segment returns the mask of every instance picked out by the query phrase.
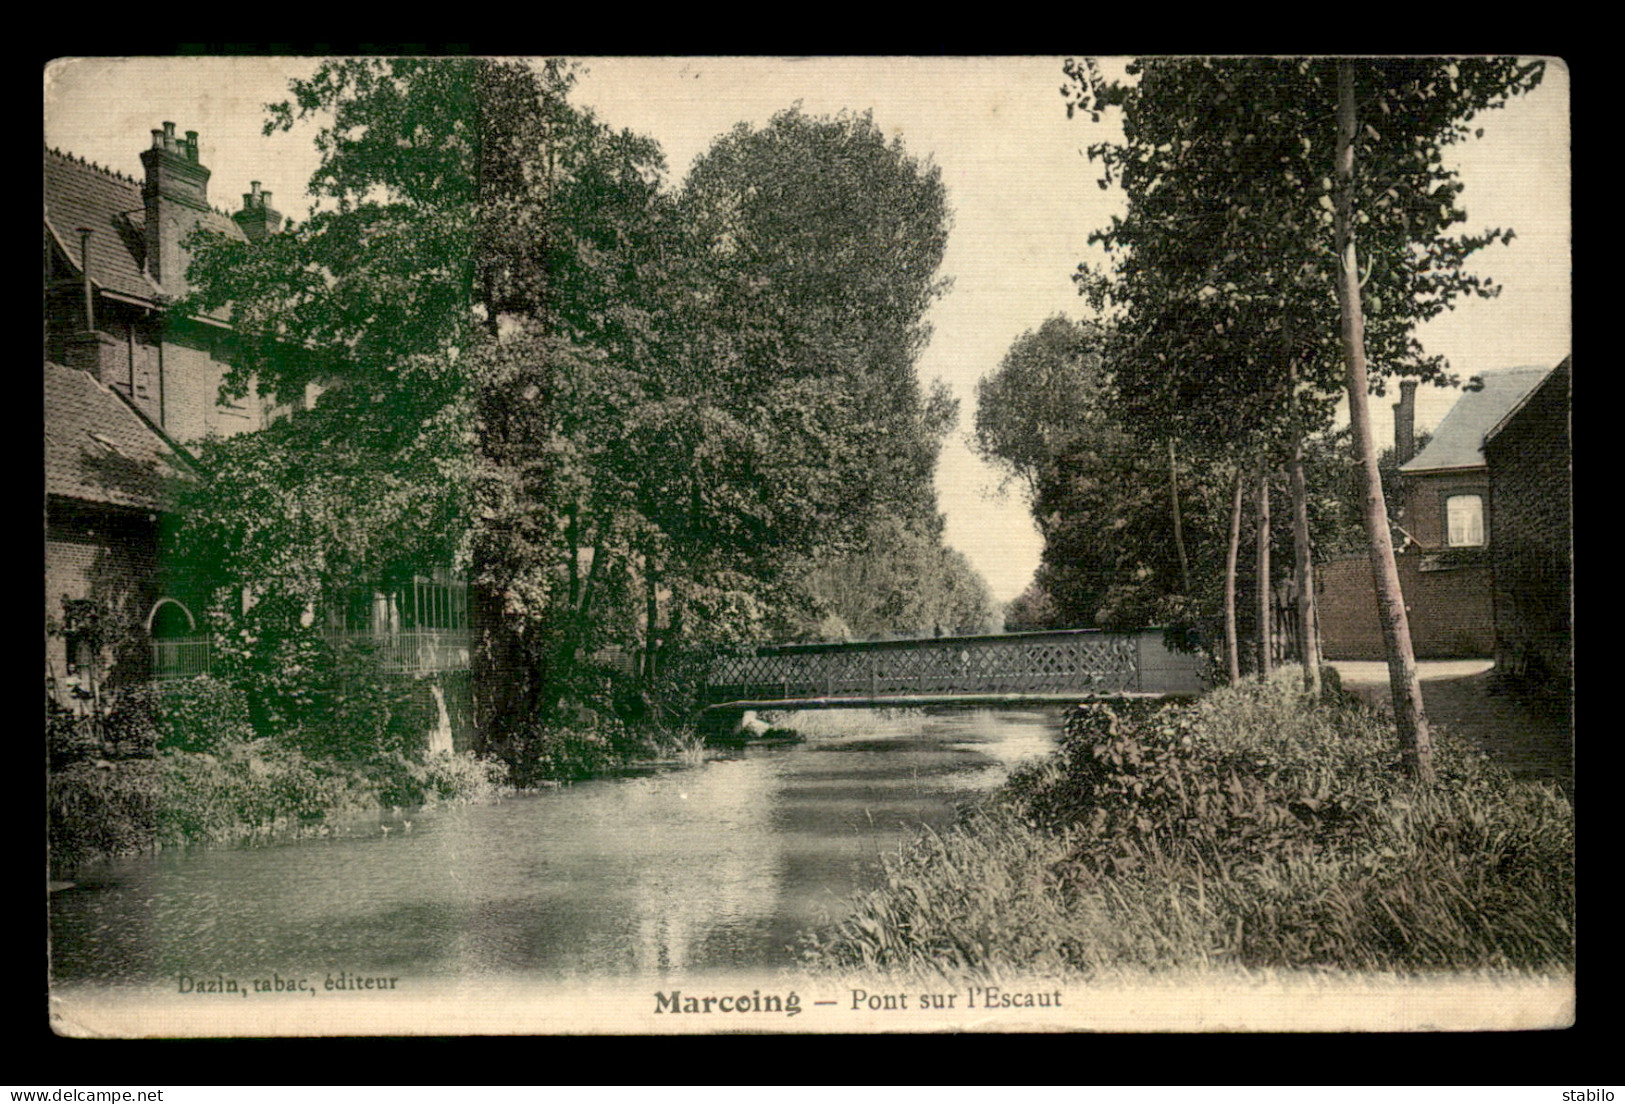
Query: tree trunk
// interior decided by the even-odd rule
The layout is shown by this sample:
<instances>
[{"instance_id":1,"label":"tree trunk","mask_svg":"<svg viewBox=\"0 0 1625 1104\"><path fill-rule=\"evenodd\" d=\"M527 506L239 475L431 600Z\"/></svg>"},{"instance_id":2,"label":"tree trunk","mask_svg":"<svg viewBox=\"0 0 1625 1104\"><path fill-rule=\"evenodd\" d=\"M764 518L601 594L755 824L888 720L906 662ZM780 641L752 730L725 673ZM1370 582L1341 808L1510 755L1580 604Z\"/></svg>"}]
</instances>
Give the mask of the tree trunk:
<instances>
[{"instance_id":1,"label":"tree trunk","mask_svg":"<svg viewBox=\"0 0 1625 1104\"><path fill-rule=\"evenodd\" d=\"M569 604L572 614L580 600L578 508L572 504L567 511L567 529Z\"/></svg>"},{"instance_id":2,"label":"tree trunk","mask_svg":"<svg viewBox=\"0 0 1625 1104\"><path fill-rule=\"evenodd\" d=\"M1304 686L1312 698L1318 700L1321 692L1319 643L1315 631L1315 594L1307 503L1307 490L1303 464L1303 446L1301 422L1298 417L1296 358L1289 361L1289 384L1293 409L1293 438L1289 464L1289 474L1293 525L1299 654L1304 670Z\"/></svg>"},{"instance_id":3,"label":"tree trunk","mask_svg":"<svg viewBox=\"0 0 1625 1104\"><path fill-rule=\"evenodd\" d=\"M1292 501L1299 652L1304 671L1305 686L1312 698L1319 699L1321 692L1319 643L1315 633L1315 592L1308 518L1306 481L1303 468L1303 451L1301 438L1294 438L1289 468Z\"/></svg>"},{"instance_id":4,"label":"tree trunk","mask_svg":"<svg viewBox=\"0 0 1625 1104\"><path fill-rule=\"evenodd\" d=\"M1236 474L1224 583L1225 645L1230 684L1240 683L1240 667L1236 609L1237 573L1244 488L1243 473L1239 469Z\"/></svg>"},{"instance_id":5,"label":"tree trunk","mask_svg":"<svg viewBox=\"0 0 1625 1104\"><path fill-rule=\"evenodd\" d=\"M1181 594L1189 595L1192 588L1187 554L1183 538L1181 513L1177 477L1177 465L1174 439L1170 437L1168 441L1169 475L1169 485L1172 508L1173 531L1181 575L1182 587Z\"/></svg>"},{"instance_id":6,"label":"tree trunk","mask_svg":"<svg viewBox=\"0 0 1625 1104\"><path fill-rule=\"evenodd\" d=\"M500 590L487 584L471 582L469 588L469 615L472 647L471 664L472 705L477 745L483 753L497 752L505 746L513 730L529 711L532 686L522 644L513 634L504 611L504 597Z\"/></svg>"},{"instance_id":7,"label":"tree trunk","mask_svg":"<svg viewBox=\"0 0 1625 1104\"><path fill-rule=\"evenodd\" d=\"M567 670L575 666L582 642L588 635L591 605L596 594L595 584L599 581L601 574L600 570L603 557L603 542L601 538L592 548L593 558L586 577L579 587L579 600L572 605L565 626L564 637L558 648L558 660L560 668ZM572 581L572 593L577 588Z\"/></svg>"},{"instance_id":8,"label":"tree trunk","mask_svg":"<svg viewBox=\"0 0 1625 1104\"><path fill-rule=\"evenodd\" d=\"M1338 96L1337 199L1334 205L1336 246L1340 264L1337 282L1355 454L1365 484L1364 513L1380 621L1385 641L1395 719L1402 755L1407 768L1418 780L1432 780L1431 742L1393 548L1369 415L1362 304L1359 293L1357 255L1353 229L1353 146L1357 125L1353 70L1349 61L1338 62Z\"/></svg>"},{"instance_id":9,"label":"tree trunk","mask_svg":"<svg viewBox=\"0 0 1625 1104\"><path fill-rule=\"evenodd\" d=\"M654 679L657 648L657 627L658 611L657 578L653 557L646 553L644 558L646 594L646 621L644 675L644 682L647 687Z\"/></svg>"},{"instance_id":10,"label":"tree trunk","mask_svg":"<svg viewBox=\"0 0 1625 1104\"><path fill-rule=\"evenodd\" d=\"M1269 470L1266 461L1260 459L1258 466L1256 565L1257 612L1259 639L1258 671L1261 677L1268 677L1273 667L1271 650L1273 626L1271 592Z\"/></svg>"}]
</instances>

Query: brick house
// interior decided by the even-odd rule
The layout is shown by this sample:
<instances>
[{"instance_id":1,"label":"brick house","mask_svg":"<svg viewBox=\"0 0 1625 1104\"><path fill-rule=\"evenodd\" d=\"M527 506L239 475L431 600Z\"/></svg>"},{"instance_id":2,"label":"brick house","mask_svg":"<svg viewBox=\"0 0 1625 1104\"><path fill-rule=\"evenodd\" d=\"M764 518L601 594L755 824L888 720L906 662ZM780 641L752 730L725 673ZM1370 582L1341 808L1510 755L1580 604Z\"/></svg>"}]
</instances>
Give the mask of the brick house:
<instances>
[{"instance_id":1,"label":"brick house","mask_svg":"<svg viewBox=\"0 0 1625 1104\"><path fill-rule=\"evenodd\" d=\"M151 674L148 640L179 641L196 637L195 618L160 570L159 537L168 480L196 477L191 458L125 395L82 370L47 362L44 366L46 523L45 591L48 634L46 664L48 682L63 704L71 704L76 687L88 694L144 681ZM93 648L87 634L71 626L64 602L88 599L99 608L105 648Z\"/></svg>"},{"instance_id":2,"label":"brick house","mask_svg":"<svg viewBox=\"0 0 1625 1104\"><path fill-rule=\"evenodd\" d=\"M145 179L137 180L52 149L44 152L44 270L47 678L65 703L73 697L68 686L94 668L105 687L207 670L208 642L199 618L203 599L188 592L187 580L166 577L158 558L167 477L197 477L187 443L255 431L314 402L321 389L314 384L283 402L251 385L242 398L222 397L219 389L235 355L237 337L226 318L184 315L171 304L188 293L186 237L200 226L252 244L281 230L283 219L256 181L242 197L242 209L228 216L209 201L210 170L199 161L199 136L166 121L140 155ZM467 668L466 590L443 569L432 567L378 584L378 592L357 595L348 609L323 611L331 632L381 642L380 659L387 669L411 675ZM102 627L106 644L98 656L64 631L64 602L92 599L113 622Z\"/></svg>"},{"instance_id":3,"label":"brick house","mask_svg":"<svg viewBox=\"0 0 1625 1104\"><path fill-rule=\"evenodd\" d=\"M1482 373L1480 386L1466 388L1423 449L1412 457L1415 381L1401 382L1401 402L1395 406L1395 443L1401 480L1396 562L1407 607L1413 646L1418 658L1490 657L1496 646L1491 560L1496 547L1490 472L1484 449L1485 436L1541 383L1550 369L1520 368ZM1327 658L1376 660L1386 658L1368 557L1360 554L1319 565L1316 580L1323 650Z\"/></svg>"},{"instance_id":4,"label":"brick house","mask_svg":"<svg viewBox=\"0 0 1625 1104\"><path fill-rule=\"evenodd\" d=\"M1491 548L1496 666L1514 686L1552 694L1565 704L1571 700L1573 684L1572 617L1572 460L1570 422L1571 358L1566 358L1485 434L1484 451L1488 467L1490 508L1496 524L1496 539Z\"/></svg>"},{"instance_id":5,"label":"brick house","mask_svg":"<svg viewBox=\"0 0 1625 1104\"><path fill-rule=\"evenodd\" d=\"M219 401L219 385L232 359L233 331L222 318L182 316L167 305L187 293L186 271L190 260L181 243L198 226L244 240L256 240L279 229L282 219L256 184L243 196L244 210L230 217L210 206L207 188L211 172L199 162L196 131L178 139L168 122L141 156L147 177L141 182L53 150L44 151L45 359L85 371L127 397L173 440L184 443L212 435L224 437L261 428L274 413L269 401L252 387L244 398Z\"/></svg>"},{"instance_id":6,"label":"brick house","mask_svg":"<svg viewBox=\"0 0 1625 1104\"><path fill-rule=\"evenodd\" d=\"M199 162L196 131L177 137L173 123L164 123L141 156L146 178L141 182L55 150L43 152L43 257L47 679L66 698L68 683L83 683L91 670L108 690L144 679L168 666L197 667L200 627L184 580L165 579L157 557L167 478L197 476L183 442L258 430L279 412L252 387L242 399L220 399L220 384L232 360L234 334L220 318L183 316L169 305L187 292L185 237L200 225L248 241L279 230L282 219L256 184L244 198L243 210L231 218L209 205L209 169ZM99 626L106 645L93 655L83 638L64 631L65 602L92 599L109 622Z\"/></svg>"}]
</instances>

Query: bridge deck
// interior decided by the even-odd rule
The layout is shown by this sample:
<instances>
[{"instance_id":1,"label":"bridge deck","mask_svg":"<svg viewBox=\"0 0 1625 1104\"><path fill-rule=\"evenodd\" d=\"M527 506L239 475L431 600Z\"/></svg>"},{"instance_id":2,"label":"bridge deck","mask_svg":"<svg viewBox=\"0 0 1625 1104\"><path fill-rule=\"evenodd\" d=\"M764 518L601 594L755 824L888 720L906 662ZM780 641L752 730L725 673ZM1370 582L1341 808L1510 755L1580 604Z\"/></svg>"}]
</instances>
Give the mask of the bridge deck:
<instances>
[{"instance_id":1,"label":"bridge deck","mask_svg":"<svg viewBox=\"0 0 1625 1104\"><path fill-rule=\"evenodd\" d=\"M969 708L992 708L1055 705L1071 706L1091 701L1160 700L1183 695L1154 692L1118 692L1097 694L1077 693L945 694L886 695L871 697L830 697L774 698L720 702L705 707L702 712L826 710L856 708L903 708L951 706Z\"/></svg>"},{"instance_id":2,"label":"bridge deck","mask_svg":"<svg viewBox=\"0 0 1625 1104\"><path fill-rule=\"evenodd\" d=\"M705 697L713 706L741 709L789 708L822 709L871 705L1071 703L1096 698L1159 697L1200 692L1195 657L1171 654L1162 644L1160 629L1129 632L1067 631L842 644L794 645L758 648L754 654L717 657L710 666Z\"/></svg>"}]
</instances>

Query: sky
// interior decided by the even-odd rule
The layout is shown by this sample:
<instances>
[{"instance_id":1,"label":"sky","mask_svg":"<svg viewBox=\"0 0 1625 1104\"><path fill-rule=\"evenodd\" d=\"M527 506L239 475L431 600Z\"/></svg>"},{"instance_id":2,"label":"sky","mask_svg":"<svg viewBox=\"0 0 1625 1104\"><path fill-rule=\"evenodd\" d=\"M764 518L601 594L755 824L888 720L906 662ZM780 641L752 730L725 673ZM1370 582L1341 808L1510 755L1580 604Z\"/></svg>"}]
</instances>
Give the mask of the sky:
<instances>
[{"instance_id":1,"label":"sky","mask_svg":"<svg viewBox=\"0 0 1625 1104\"><path fill-rule=\"evenodd\" d=\"M1042 545L1018 489L1000 494L1000 476L977 458L966 442L974 422L976 380L993 370L1014 341L1052 315L1086 316L1070 277L1080 262L1104 259L1087 237L1123 209L1118 192L1100 189L1085 147L1119 135L1112 120L1067 119L1061 92L1062 58L586 58L573 99L610 125L656 138L665 149L673 187L713 140L741 121L758 127L797 101L809 115L870 111L880 130L941 169L953 221L941 273L952 285L927 316L934 333L917 366L923 383L943 379L960 401L960 422L944 447L936 480L948 544L966 555L1002 602L1022 592L1037 566ZM1551 62L1537 91L1481 118L1483 138L1451 149L1465 185L1466 230L1512 226L1516 239L1476 255L1469 266L1503 285L1500 298L1467 302L1419 331L1426 351L1445 355L1460 378L1498 368L1554 365L1571 352L1570 141L1568 74L1561 62ZM309 211L305 187L317 164L313 123L268 137L261 134L265 103L285 98L288 77L310 73L316 61L287 58L93 58L55 61L44 70L45 143L141 179L140 152L164 120L200 134L200 161L212 170L210 197L215 206L236 211L252 180L273 193L273 206L297 220ZM1417 430L1432 429L1453 404L1456 391L1429 387L1418 395ZM1378 447L1392 439L1391 397L1371 404ZM1122 62L1106 59L1106 75L1120 74Z\"/></svg>"}]
</instances>

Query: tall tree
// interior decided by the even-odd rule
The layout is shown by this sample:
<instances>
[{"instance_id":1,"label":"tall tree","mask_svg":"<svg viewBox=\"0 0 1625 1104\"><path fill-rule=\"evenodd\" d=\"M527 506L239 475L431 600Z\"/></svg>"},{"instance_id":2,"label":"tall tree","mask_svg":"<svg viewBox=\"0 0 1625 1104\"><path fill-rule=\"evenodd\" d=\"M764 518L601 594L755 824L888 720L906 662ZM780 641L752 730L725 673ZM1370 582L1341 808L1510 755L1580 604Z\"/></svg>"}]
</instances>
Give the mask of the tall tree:
<instances>
[{"instance_id":1,"label":"tall tree","mask_svg":"<svg viewBox=\"0 0 1625 1104\"><path fill-rule=\"evenodd\" d=\"M1181 464L1175 441L1124 417L1115 384L1114 355L1125 345L1102 325L1056 317L1016 339L996 370L979 380L974 444L982 456L1024 486L1046 546L1038 579L1064 623L1121 626L1166 623L1193 626L1204 621L1208 595L1196 593L1190 548L1206 551L1215 541L1208 476Z\"/></svg>"},{"instance_id":2,"label":"tall tree","mask_svg":"<svg viewBox=\"0 0 1625 1104\"><path fill-rule=\"evenodd\" d=\"M316 424L382 487L400 450L418 449L437 498L460 505L447 534L469 572L480 726L487 746L499 749L510 725L570 694L576 667L606 643L639 650L652 660L672 640L743 639L768 631L819 547L853 548L868 521L896 514L924 534L940 534L930 475L955 409L944 389L922 392L913 369L948 225L939 175L882 138L867 116L818 121L787 111L761 132L741 127L719 141L677 196L660 191L662 155L652 142L608 129L568 102L572 73L564 63L397 59L328 62L271 111L271 128L330 112L316 139L324 158L311 186L322 207L306 224L251 251L224 239L197 241L197 306L230 307L250 355L232 386L257 373L265 389L291 395L316 380L326 389L315 412L294 418L304 432ZM358 562L370 567L423 510L420 488L377 497ZM277 481L297 485L307 467L290 430Z\"/></svg>"},{"instance_id":3,"label":"tall tree","mask_svg":"<svg viewBox=\"0 0 1625 1104\"><path fill-rule=\"evenodd\" d=\"M887 141L868 113L816 119L792 107L757 130L742 124L721 138L693 165L678 200L704 257L704 277L693 305L710 323L690 330L704 345L690 355L707 366L706 388L743 397L777 386L791 389L815 401L817 417L844 439L867 442L867 447L832 457L825 477L835 497L822 517L830 535L855 537L866 518L895 513L923 531L935 522L936 508L932 478L941 441L957 414L946 388L922 389L915 364L929 334L924 311L946 286L937 275L951 223L939 169L909 155L899 140Z\"/></svg>"},{"instance_id":4,"label":"tall tree","mask_svg":"<svg viewBox=\"0 0 1625 1104\"><path fill-rule=\"evenodd\" d=\"M227 386L241 389L253 372L267 391L296 396L313 382L326 389L318 407L328 436L384 481L403 450L441 445L430 466L462 507L448 539L466 552L476 656L476 718L488 741L537 702L548 681L546 625L559 561L554 521L561 493L579 485L578 456L593 454L601 416L572 427L561 395L603 394L594 381L635 353L638 255L622 243L644 239L661 167L658 147L629 135L616 135L568 104L569 66L468 59L362 59L325 62L310 79L291 82L291 100L271 107L267 131L325 114L329 120L315 136L323 159L310 184L319 208L305 224L251 248L199 234L191 276L198 307L229 307L245 352ZM399 495L388 498L398 521L381 522L368 536L382 548L425 504ZM295 474L305 457L291 452L281 460ZM341 513L360 504L341 496L333 504Z\"/></svg>"},{"instance_id":5,"label":"tall tree","mask_svg":"<svg viewBox=\"0 0 1625 1104\"><path fill-rule=\"evenodd\" d=\"M814 632L820 637L838 639L875 639L993 632L999 619L986 584L962 554L942 545L939 533L919 533L894 516L870 526L867 544L856 552L819 563L810 571L805 585L823 619Z\"/></svg>"},{"instance_id":6,"label":"tall tree","mask_svg":"<svg viewBox=\"0 0 1625 1104\"><path fill-rule=\"evenodd\" d=\"M1255 564L1257 573L1256 590L1258 637L1258 654L1257 669L1261 675L1268 676L1272 668L1273 605L1272 596L1272 578L1270 565L1271 537L1269 470L1264 462L1258 464L1256 504L1257 515Z\"/></svg>"},{"instance_id":7,"label":"tall tree","mask_svg":"<svg viewBox=\"0 0 1625 1104\"><path fill-rule=\"evenodd\" d=\"M1132 64L1133 84L1108 85L1089 63L1069 63L1068 110L1123 108L1125 141L1091 146L1109 182L1120 180L1129 197L1129 213L1097 236L1115 257L1110 273L1083 272L1085 290L1120 307L1119 329L1135 334L1142 354L1128 361L1120 384L1132 408L1197 423L1191 431L1231 436L1248 427L1279 443L1323 427L1345 380L1344 316L1346 243L1338 232L1339 209L1364 242L1357 278L1365 305L1364 355L1388 372L1429 379L1445 374L1444 358L1422 352L1414 328L1465 294L1493 294L1495 288L1463 268L1469 254L1509 235L1507 230L1452 237L1461 183L1443 164L1441 148L1470 135L1473 116L1538 83L1542 64L1507 60L1376 59L1353 62L1307 59L1167 59ZM1420 700L1394 676L1402 745L1414 768L1427 770L1415 739ZM1340 132L1339 64L1354 82L1353 100L1366 106L1353 134ZM1359 146L1361 173L1341 166L1339 151Z\"/></svg>"},{"instance_id":8,"label":"tall tree","mask_svg":"<svg viewBox=\"0 0 1625 1104\"><path fill-rule=\"evenodd\" d=\"M1355 226L1365 226L1380 235L1384 201L1397 199L1392 187L1369 201L1356 173L1356 148L1360 146L1364 181L1423 170L1431 179L1424 203L1438 203L1438 227L1465 219L1452 203L1460 191L1459 181L1442 167L1441 147L1465 138L1474 115L1538 84L1544 64L1499 59L1457 63L1445 60L1386 63L1338 61L1335 72L1336 136L1336 181L1332 207L1341 340L1346 364L1350 414L1358 460L1365 473L1365 521L1390 674L1390 686L1400 744L1407 767L1420 779L1432 779L1431 742L1391 540L1367 401L1367 341L1364 299ZM1389 262L1380 244L1367 261L1373 270ZM1384 129L1360 121L1360 97ZM1505 235L1494 232L1481 238L1483 244ZM1375 309L1383 300L1371 294Z\"/></svg>"},{"instance_id":9,"label":"tall tree","mask_svg":"<svg viewBox=\"0 0 1625 1104\"><path fill-rule=\"evenodd\" d=\"M1037 495L1041 477L1072 442L1102 420L1110 379L1103 357L1105 336L1097 324L1056 315L1046 320L1037 330L1026 332L1013 343L996 370L978 380L973 446L983 459L1004 471L1007 479L1018 480L1031 498Z\"/></svg>"},{"instance_id":10,"label":"tall tree","mask_svg":"<svg viewBox=\"0 0 1625 1104\"><path fill-rule=\"evenodd\" d=\"M1236 575L1239 551L1244 495L1243 477L1238 469L1234 479L1234 489L1224 576L1224 598L1223 611L1226 667L1230 683L1235 685L1241 679L1240 653L1236 609Z\"/></svg>"},{"instance_id":11,"label":"tall tree","mask_svg":"<svg viewBox=\"0 0 1625 1104\"><path fill-rule=\"evenodd\" d=\"M774 545L789 554L778 577L791 586L776 599L790 617L790 632L832 614L849 619L850 632L918 631L924 592L961 578L943 547L933 479L940 443L957 418L957 405L943 384L923 388L915 364L928 335L924 312L945 286L937 275L951 222L939 170L884 137L868 114L815 118L792 107L758 129L742 124L719 138L696 162L677 197L689 267L688 295L675 300L669 326L673 359L695 366L690 375L696 393L757 427L777 456L764 464L764 487L799 485L796 514L805 521L807 539ZM889 612L883 617L857 603L836 600L829 573L867 572L884 590L873 597ZM879 565L902 553L925 555L921 596Z\"/></svg>"}]
</instances>

